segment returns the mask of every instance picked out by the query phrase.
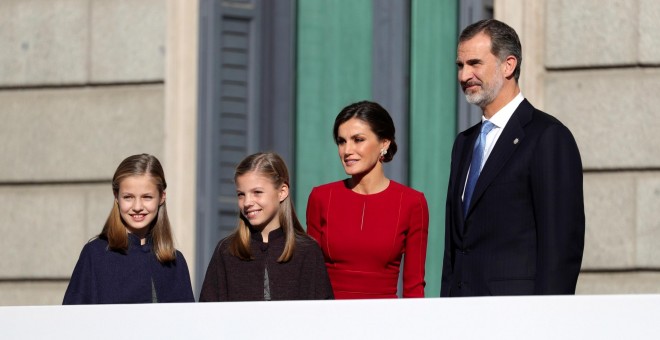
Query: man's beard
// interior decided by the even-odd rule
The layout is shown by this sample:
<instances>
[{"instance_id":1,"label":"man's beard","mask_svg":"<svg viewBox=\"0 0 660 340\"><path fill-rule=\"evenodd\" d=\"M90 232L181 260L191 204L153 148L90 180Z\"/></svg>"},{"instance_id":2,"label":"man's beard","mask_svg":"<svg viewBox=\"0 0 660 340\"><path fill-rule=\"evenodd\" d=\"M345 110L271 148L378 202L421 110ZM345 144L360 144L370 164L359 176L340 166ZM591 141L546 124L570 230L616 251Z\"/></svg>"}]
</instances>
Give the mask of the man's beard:
<instances>
[{"instance_id":1,"label":"man's beard","mask_svg":"<svg viewBox=\"0 0 660 340\"><path fill-rule=\"evenodd\" d=\"M494 78L494 82L491 84L482 83L480 86L481 90L470 93L464 92L467 102L478 106L483 109L486 106L493 102L499 93L503 85L503 80L501 76L499 70Z\"/></svg>"}]
</instances>

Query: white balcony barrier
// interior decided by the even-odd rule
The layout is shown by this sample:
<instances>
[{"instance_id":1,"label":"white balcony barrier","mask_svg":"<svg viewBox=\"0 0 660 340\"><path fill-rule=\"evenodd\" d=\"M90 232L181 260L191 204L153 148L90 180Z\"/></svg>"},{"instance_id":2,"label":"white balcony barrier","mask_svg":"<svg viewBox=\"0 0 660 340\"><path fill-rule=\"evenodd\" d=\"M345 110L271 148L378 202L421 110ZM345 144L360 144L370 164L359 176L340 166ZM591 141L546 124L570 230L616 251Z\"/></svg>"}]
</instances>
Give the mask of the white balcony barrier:
<instances>
[{"instance_id":1,"label":"white balcony barrier","mask_svg":"<svg viewBox=\"0 0 660 340\"><path fill-rule=\"evenodd\" d=\"M403 300L305 301L267 302L116 305L70 306L36 306L0 307L0 339L237 339L529 339L660 339L660 295L608 295L604 296L564 296L469 298L453 299L435 298Z\"/></svg>"}]
</instances>

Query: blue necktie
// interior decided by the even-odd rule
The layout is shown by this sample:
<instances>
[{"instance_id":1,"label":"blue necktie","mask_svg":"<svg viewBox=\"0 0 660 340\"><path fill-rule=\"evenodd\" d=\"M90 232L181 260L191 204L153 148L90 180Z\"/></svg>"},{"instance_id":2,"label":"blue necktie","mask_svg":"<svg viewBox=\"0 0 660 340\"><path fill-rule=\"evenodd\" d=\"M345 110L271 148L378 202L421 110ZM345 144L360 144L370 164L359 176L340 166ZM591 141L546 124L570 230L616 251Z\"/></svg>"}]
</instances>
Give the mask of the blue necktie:
<instances>
[{"instance_id":1,"label":"blue necktie","mask_svg":"<svg viewBox=\"0 0 660 340\"><path fill-rule=\"evenodd\" d=\"M463 204L463 210L464 216L466 215L471 201L472 195L482 168L487 134L496 126L487 120L483 122L481 131L478 139L474 147L467 183L465 188Z\"/></svg>"}]
</instances>

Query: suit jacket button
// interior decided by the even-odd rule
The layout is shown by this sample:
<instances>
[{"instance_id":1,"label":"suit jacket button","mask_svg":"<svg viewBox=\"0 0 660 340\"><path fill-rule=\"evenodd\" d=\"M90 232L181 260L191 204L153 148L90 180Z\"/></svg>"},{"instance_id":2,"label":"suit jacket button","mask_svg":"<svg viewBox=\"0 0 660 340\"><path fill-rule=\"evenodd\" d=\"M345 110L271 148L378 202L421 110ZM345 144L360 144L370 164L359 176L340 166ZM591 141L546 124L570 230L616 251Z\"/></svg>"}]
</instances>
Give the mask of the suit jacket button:
<instances>
[{"instance_id":1,"label":"suit jacket button","mask_svg":"<svg viewBox=\"0 0 660 340\"><path fill-rule=\"evenodd\" d=\"M463 284L462 280L461 282L458 282L458 288L461 289Z\"/></svg>"}]
</instances>

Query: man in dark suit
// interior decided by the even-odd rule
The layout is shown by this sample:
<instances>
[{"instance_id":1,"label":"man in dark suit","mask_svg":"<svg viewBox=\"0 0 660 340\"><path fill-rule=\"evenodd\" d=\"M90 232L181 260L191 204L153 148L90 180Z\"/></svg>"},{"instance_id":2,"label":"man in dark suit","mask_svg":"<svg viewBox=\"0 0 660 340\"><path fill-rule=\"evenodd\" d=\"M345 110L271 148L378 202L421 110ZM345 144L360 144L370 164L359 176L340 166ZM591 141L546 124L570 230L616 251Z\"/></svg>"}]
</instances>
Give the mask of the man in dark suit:
<instances>
[{"instance_id":1,"label":"man in dark suit","mask_svg":"<svg viewBox=\"0 0 660 340\"><path fill-rule=\"evenodd\" d=\"M538 294L574 294L583 254L585 225L583 195L582 165L576 142L568 129L555 118L535 108L523 97L518 84L522 55L519 38L512 28L498 20L484 20L469 26L460 34L457 55L458 79L468 101L483 110L482 122L459 134L454 142L446 207L446 231L441 296L533 295Z\"/></svg>"}]
</instances>

